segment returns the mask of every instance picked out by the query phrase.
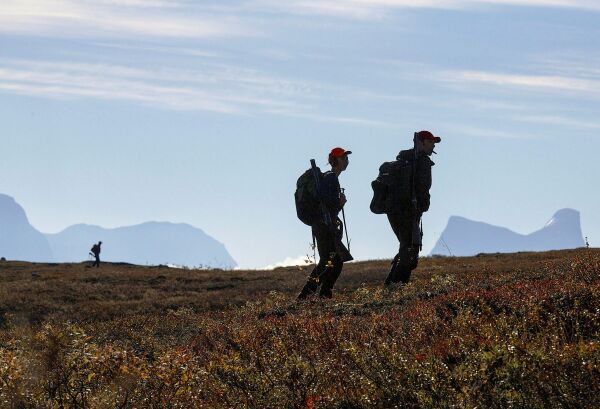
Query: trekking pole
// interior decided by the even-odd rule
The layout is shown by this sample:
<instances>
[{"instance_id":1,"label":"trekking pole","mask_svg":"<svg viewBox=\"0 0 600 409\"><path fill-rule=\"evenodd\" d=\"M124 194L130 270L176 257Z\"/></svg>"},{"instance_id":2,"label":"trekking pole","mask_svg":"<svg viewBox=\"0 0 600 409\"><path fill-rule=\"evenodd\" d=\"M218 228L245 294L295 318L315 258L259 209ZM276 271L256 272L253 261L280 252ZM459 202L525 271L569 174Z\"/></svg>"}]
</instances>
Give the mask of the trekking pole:
<instances>
[{"instance_id":1,"label":"trekking pole","mask_svg":"<svg viewBox=\"0 0 600 409\"><path fill-rule=\"evenodd\" d=\"M449 253L451 257L455 257L454 256L451 250L443 238L443 236L440 236L440 239L443 245L445 246Z\"/></svg>"},{"instance_id":2,"label":"trekking pole","mask_svg":"<svg viewBox=\"0 0 600 409\"><path fill-rule=\"evenodd\" d=\"M312 235L312 243L311 247L313 251L313 259L316 266L317 263L316 258L316 254L317 248L315 235L313 233Z\"/></svg>"},{"instance_id":3,"label":"trekking pole","mask_svg":"<svg viewBox=\"0 0 600 409\"><path fill-rule=\"evenodd\" d=\"M348 250L350 253L350 243L346 221L344 208L342 207L341 211L342 213L343 224L345 231L347 243ZM344 188L341 188L341 193L344 194L345 190Z\"/></svg>"}]
</instances>

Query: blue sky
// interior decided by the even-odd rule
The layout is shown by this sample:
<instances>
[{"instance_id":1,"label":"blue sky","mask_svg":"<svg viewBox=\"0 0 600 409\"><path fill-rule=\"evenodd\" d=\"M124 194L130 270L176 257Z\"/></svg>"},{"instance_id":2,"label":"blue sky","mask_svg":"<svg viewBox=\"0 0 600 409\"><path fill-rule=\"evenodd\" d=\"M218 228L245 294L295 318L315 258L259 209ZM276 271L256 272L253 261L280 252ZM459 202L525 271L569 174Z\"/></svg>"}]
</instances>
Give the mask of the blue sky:
<instances>
[{"instance_id":1,"label":"blue sky","mask_svg":"<svg viewBox=\"0 0 600 409\"><path fill-rule=\"evenodd\" d=\"M310 231L295 218L292 196L296 179L313 156L324 167L327 152L336 145L353 150L349 170L340 177L350 199L346 209L353 252L357 259L392 257L398 245L384 217L369 212L370 184L381 162L393 159L399 150L410 147L413 131L427 128L444 139L436 150L431 210L424 218L426 254L433 246L452 214L528 232L541 228L557 209L570 206L581 211L584 233L595 246L600 238L600 199L595 181L600 169L596 156L600 150L600 1L593 0L369 0L283 1L255 0L222 2L173 0L3 0L0 4L0 192L13 196L26 210L32 224L43 232L55 232L79 222L111 227L156 220L191 223L223 242L241 267L261 267L309 253Z\"/></svg>"}]
</instances>

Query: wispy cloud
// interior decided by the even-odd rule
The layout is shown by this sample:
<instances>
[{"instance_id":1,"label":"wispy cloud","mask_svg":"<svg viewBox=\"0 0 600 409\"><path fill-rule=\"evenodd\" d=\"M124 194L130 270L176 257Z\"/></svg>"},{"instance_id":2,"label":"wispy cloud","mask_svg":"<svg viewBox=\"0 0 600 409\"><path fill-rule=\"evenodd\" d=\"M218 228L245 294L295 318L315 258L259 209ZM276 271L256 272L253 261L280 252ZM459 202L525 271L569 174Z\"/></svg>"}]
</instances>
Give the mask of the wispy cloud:
<instances>
[{"instance_id":1,"label":"wispy cloud","mask_svg":"<svg viewBox=\"0 0 600 409\"><path fill-rule=\"evenodd\" d=\"M225 63L216 57L203 59L185 68L170 66L136 67L113 64L94 64L74 61L64 62L13 59L0 62L0 92L22 94L47 98L121 100L171 110L196 111L233 115L273 115L304 119L313 122L324 122L373 128L397 128L398 124L384 115L378 116L377 112L409 106L431 106L424 96L399 95L358 88L347 85L286 78L270 73L248 68L240 68L235 62ZM421 82L430 86L436 84L459 88L461 93L434 102L443 108L460 105L487 115L501 111L506 118L515 121L535 122L535 118L547 121L556 107L556 101L533 110L527 103L526 97L550 92L560 96L583 96L596 99L600 97L600 78L593 75L593 68L580 63L572 71L562 66L561 74L533 75L479 71L451 71L422 66L406 68L406 77L402 81ZM460 129L464 134L497 138L515 138L511 132L503 133L482 129ZM525 100L506 101L496 92L488 92L489 86L501 89L518 89ZM568 125L565 119L560 124Z\"/></svg>"},{"instance_id":2,"label":"wispy cloud","mask_svg":"<svg viewBox=\"0 0 600 409\"><path fill-rule=\"evenodd\" d=\"M317 122L324 122L371 127L376 128L398 128L399 125L387 122L363 118L349 116L327 115L315 113L294 111L290 110L268 110L267 113L278 114L289 117L306 119Z\"/></svg>"},{"instance_id":3,"label":"wispy cloud","mask_svg":"<svg viewBox=\"0 0 600 409\"><path fill-rule=\"evenodd\" d=\"M235 15L216 17L198 12L191 15L177 1L155 0L52 0L3 0L0 4L0 32L47 35L63 37L127 37L132 35L148 37L202 38L236 36L253 34L252 30L242 24Z\"/></svg>"},{"instance_id":4,"label":"wispy cloud","mask_svg":"<svg viewBox=\"0 0 600 409\"><path fill-rule=\"evenodd\" d=\"M467 81L489 83L499 85L512 85L522 87L581 92L597 93L600 89L600 83L593 80L555 76L518 75L512 74L503 74L486 72L466 71L461 74L462 78Z\"/></svg>"},{"instance_id":5,"label":"wispy cloud","mask_svg":"<svg viewBox=\"0 0 600 409\"><path fill-rule=\"evenodd\" d=\"M455 77L460 81L473 82L490 84L500 86L510 86L533 89L568 92L583 94L600 97L600 81L596 80L561 76L529 75L508 74L479 71L465 71L460 73Z\"/></svg>"},{"instance_id":6,"label":"wispy cloud","mask_svg":"<svg viewBox=\"0 0 600 409\"><path fill-rule=\"evenodd\" d=\"M573 118L565 116L534 115L533 115L527 116L517 116L513 118L514 120L531 123L565 127L566 128L570 128L592 130L600 130L600 122L595 122L585 119L585 120Z\"/></svg>"},{"instance_id":7,"label":"wispy cloud","mask_svg":"<svg viewBox=\"0 0 600 409\"><path fill-rule=\"evenodd\" d=\"M470 4L486 4L501 5L516 6L539 7L549 7L570 8L594 10L600 10L600 4L595 0L464 0L459 2L467 5Z\"/></svg>"},{"instance_id":8,"label":"wispy cloud","mask_svg":"<svg viewBox=\"0 0 600 409\"><path fill-rule=\"evenodd\" d=\"M259 26L248 23L252 16L274 12L284 15L316 15L355 19L376 19L385 17L389 11L408 8L467 9L475 7L510 6L555 7L600 11L600 2L593 0L285 0L234 0L225 4L213 0L196 2L182 0L3 0L0 3L0 32L45 35L64 37L124 37L133 36L171 38L202 38L258 35Z\"/></svg>"},{"instance_id":9,"label":"wispy cloud","mask_svg":"<svg viewBox=\"0 0 600 409\"><path fill-rule=\"evenodd\" d=\"M168 54L185 56L211 58L216 58L221 56L218 52L194 48L177 47L167 46L157 46L137 44L133 45L124 43L112 42L113 43L105 42L93 43L94 46L119 50L129 50L137 52L148 52L156 54Z\"/></svg>"},{"instance_id":10,"label":"wispy cloud","mask_svg":"<svg viewBox=\"0 0 600 409\"><path fill-rule=\"evenodd\" d=\"M273 83L274 79L265 77L254 71L214 65L208 65L198 70L184 70L168 68L150 70L113 65L64 62L44 62L21 60L14 60L0 65L0 89L21 93L56 98L80 97L134 101L170 109L205 111L221 113L249 114L266 109L288 109L295 104L290 98L286 98L292 85L283 80L279 80L279 86Z\"/></svg>"},{"instance_id":11,"label":"wispy cloud","mask_svg":"<svg viewBox=\"0 0 600 409\"><path fill-rule=\"evenodd\" d=\"M211 112L220 114L253 115L264 114L303 118L318 122L328 122L371 127L392 126L385 123L367 118L322 113L325 96L333 94L361 98L361 93L327 86L312 82L297 81L266 74L255 70L217 63L205 63L193 69L181 69L169 67L149 69L128 67L119 65L21 60L10 60L0 63L0 91L56 99L87 99L122 100L157 107L162 109Z\"/></svg>"},{"instance_id":12,"label":"wispy cloud","mask_svg":"<svg viewBox=\"0 0 600 409\"><path fill-rule=\"evenodd\" d=\"M490 128L452 124L441 125L445 132L454 135L462 135L476 138L491 139L508 139L506 140L529 138L534 138L538 136L521 130L517 131L513 131L501 129Z\"/></svg>"},{"instance_id":13,"label":"wispy cloud","mask_svg":"<svg viewBox=\"0 0 600 409\"><path fill-rule=\"evenodd\" d=\"M503 6L554 7L593 10L600 11L600 3L595 0L289 0L284 2L276 0L256 0L252 2L259 7L268 7L282 12L294 14L313 14L345 18L362 19L371 19L385 17L385 13L391 10L412 8L461 9L486 6Z\"/></svg>"},{"instance_id":14,"label":"wispy cloud","mask_svg":"<svg viewBox=\"0 0 600 409\"><path fill-rule=\"evenodd\" d=\"M546 71L554 75L565 76L575 76L579 78L600 80L600 56L588 53L584 54L576 52L563 52L555 55L537 59L535 64L535 68L540 71Z\"/></svg>"}]
</instances>

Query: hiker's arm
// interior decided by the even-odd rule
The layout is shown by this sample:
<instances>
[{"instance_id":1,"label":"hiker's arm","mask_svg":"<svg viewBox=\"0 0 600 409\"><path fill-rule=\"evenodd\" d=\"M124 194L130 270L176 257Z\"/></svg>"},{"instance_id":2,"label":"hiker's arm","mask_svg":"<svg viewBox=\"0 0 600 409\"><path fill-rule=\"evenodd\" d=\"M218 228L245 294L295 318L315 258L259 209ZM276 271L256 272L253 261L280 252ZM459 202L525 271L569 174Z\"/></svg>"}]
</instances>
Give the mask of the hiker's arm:
<instances>
[{"instance_id":1,"label":"hiker's arm","mask_svg":"<svg viewBox=\"0 0 600 409\"><path fill-rule=\"evenodd\" d=\"M428 211L430 204L430 193L429 193L432 183L431 169L432 163L429 158L425 157L420 160L417 167L415 186L418 206L418 210L422 213Z\"/></svg>"},{"instance_id":2,"label":"hiker's arm","mask_svg":"<svg viewBox=\"0 0 600 409\"><path fill-rule=\"evenodd\" d=\"M342 201L340 197L340 188L339 183L336 176L332 173L327 173L323 179L321 189L322 189L323 201L328 210L333 213L337 213L341 211L342 205Z\"/></svg>"}]
</instances>

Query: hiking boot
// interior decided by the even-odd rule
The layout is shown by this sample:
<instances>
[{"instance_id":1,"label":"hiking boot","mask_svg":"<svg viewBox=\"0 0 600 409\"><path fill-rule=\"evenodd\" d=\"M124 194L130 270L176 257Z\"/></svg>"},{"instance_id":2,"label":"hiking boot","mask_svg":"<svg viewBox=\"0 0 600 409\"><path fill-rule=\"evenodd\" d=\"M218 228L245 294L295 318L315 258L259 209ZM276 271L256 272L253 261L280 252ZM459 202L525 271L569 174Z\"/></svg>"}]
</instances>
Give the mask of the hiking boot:
<instances>
[{"instance_id":1,"label":"hiking boot","mask_svg":"<svg viewBox=\"0 0 600 409\"><path fill-rule=\"evenodd\" d=\"M409 281L411 276L412 271L409 269L403 269L403 270L399 272L397 282L399 282L403 284L408 284Z\"/></svg>"},{"instance_id":2,"label":"hiking boot","mask_svg":"<svg viewBox=\"0 0 600 409\"><path fill-rule=\"evenodd\" d=\"M306 300L312 293L304 291L302 291L298 294L297 299L297 300L302 301L302 300Z\"/></svg>"},{"instance_id":3,"label":"hiking boot","mask_svg":"<svg viewBox=\"0 0 600 409\"><path fill-rule=\"evenodd\" d=\"M384 283L385 287L395 283L399 282L398 275L398 268L395 266L393 266L388 275Z\"/></svg>"},{"instance_id":4,"label":"hiking boot","mask_svg":"<svg viewBox=\"0 0 600 409\"><path fill-rule=\"evenodd\" d=\"M334 296L333 295L331 290L321 290L320 294L319 292L319 297L323 299L330 299Z\"/></svg>"},{"instance_id":5,"label":"hiking boot","mask_svg":"<svg viewBox=\"0 0 600 409\"><path fill-rule=\"evenodd\" d=\"M314 281L310 280L312 281L307 282L300 293L297 297L298 300L304 300L310 296L311 295L315 293L318 287L318 283Z\"/></svg>"},{"instance_id":6,"label":"hiking boot","mask_svg":"<svg viewBox=\"0 0 600 409\"><path fill-rule=\"evenodd\" d=\"M384 283L385 287L390 285L398 282L399 281L398 277L399 261L399 254L397 254L391 262L391 267L387 277Z\"/></svg>"}]
</instances>

